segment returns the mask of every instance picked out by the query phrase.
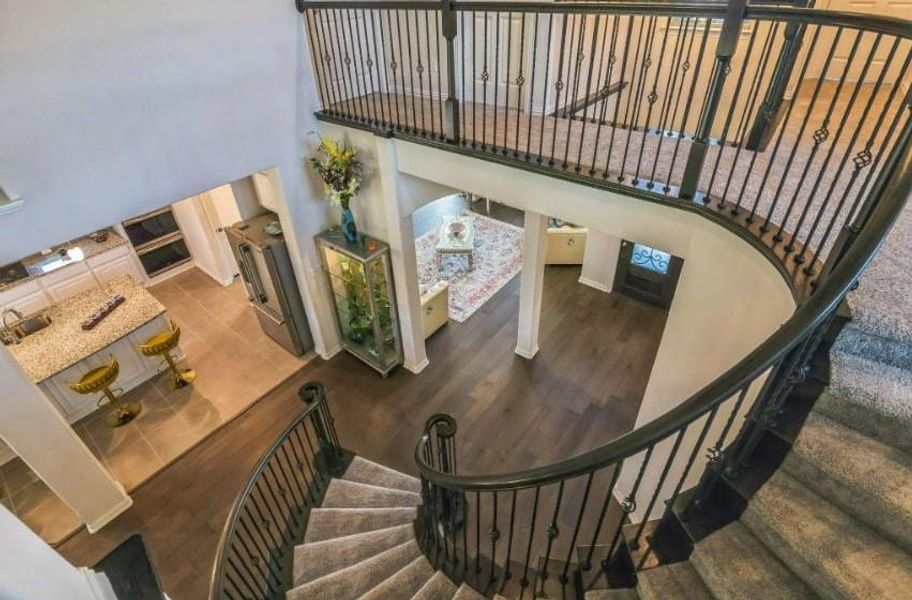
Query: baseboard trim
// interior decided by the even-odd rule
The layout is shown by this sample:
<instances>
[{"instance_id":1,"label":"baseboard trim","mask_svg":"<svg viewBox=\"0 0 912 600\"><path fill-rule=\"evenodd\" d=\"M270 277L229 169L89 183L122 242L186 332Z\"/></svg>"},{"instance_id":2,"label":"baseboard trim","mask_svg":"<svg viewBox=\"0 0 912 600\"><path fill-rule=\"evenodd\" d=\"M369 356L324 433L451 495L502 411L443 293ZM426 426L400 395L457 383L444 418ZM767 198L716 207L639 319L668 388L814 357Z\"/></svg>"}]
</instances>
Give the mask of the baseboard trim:
<instances>
[{"instance_id":1,"label":"baseboard trim","mask_svg":"<svg viewBox=\"0 0 912 600\"><path fill-rule=\"evenodd\" d=\"M429 365L429 361L426 356L421 362L416 365L405 362L403 363L403 367L409 371L415 374L419 374L421 372Z\"/></svg>"},{"instance_id":2,"label":"baseboard trim","mask_svg":"<svg viewBox=\"0 0 912 600\"><path fill-rule=\"evenodd\" d=\"M515 350L516 354L526 359L533 359L539 350L539 348L537 345L531 349L527 349L521 348L517 346Z\"/></svg>"},{"instance_id":3,"label":"baseboard trim","mask_svg":"<svg viewBox=\"0 0 912 600\"><path fill-rule=\"evenodd\" d=\"M100 530L133 505L133 501L131 497L125 495L123 500L106 513L99 518L92 522L87 522L86 527L89 533L95 533Z\"/></svg>"},{"instance_id":4,"label":"baseboard trim","mask_svg":"<svg viewBox=\"0 0 912 600\"><path fill-rule=\"evenodd\" d=\"M577 281L582 284L600 291L607 293L611 292L611 288L608 286L591 279L581 276Z\"/></svg>"},{"instance_id":5,"label":"baseboard trim","mask_svg":"<svg viewBox=\"0 0 912 600\"><path fill-rule=\"evenodd\" d=\"M341 345L337 345L329 350L325 350L317 351L317 353L321 358L325 360L329 360L342 351L343 349Z\"/></svg>"}]
</instances>

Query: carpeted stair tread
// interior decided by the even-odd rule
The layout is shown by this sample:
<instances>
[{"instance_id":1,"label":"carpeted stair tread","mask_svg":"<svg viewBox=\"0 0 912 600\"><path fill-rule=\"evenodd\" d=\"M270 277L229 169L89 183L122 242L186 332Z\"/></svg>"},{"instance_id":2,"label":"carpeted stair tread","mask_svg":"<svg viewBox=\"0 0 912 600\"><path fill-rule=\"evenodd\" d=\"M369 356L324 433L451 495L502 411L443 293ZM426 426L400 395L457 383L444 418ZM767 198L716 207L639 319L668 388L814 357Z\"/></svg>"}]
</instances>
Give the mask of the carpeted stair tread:
<instances>
[{"instance_id":1,"label":"carpeted stair tread","mask_svg":"<svg viewBox=\"0 0 912 600\"><path fill-rule=\"evenodd\" d=\"M455 584L441 571L437 571L421 588L412 598L412 600L450 600L456 592L457 588Z\"/></svg>"},{"instance_id":2,"label":"carpeted stair tread","mask_svg":"<svg viewBox=\"0 0 912 600\"><path fill-rule=\"evenodd\" d=\"M418 510L414 507L408 508L319 508L311 510L305 535L304 542L314 542L387 528L410 523L415 519Z\"/></svg>"},{"instance_id":3,"label":"carpeted stair tread","mask_svg":"<svg viewBox=\"0 0 912 600\"><path fill-rule=\"evenodd\" d=\"M485 597L466 584L461 584L458 588L455 594L453 595L452 600L485 600Z\"/></svg>"},{"instance_id":4,"label":"carpeted stair tread","mask_svg":"<svg viewBox=\"0 0 912 600\"><path fill-rule=\"evenodd\" d=\"M849 294L849 303L852 309L853 320L846 326L835 345L839 350L907 369L912 369L912 293L909 275L912 271L912 246L909 242L912 237L912 209L908 208L902 212L879 252L861 278L858 289Z\"/></svg>"},{"instance_id":5,"label":"carpeted stair tread","mask_svg":"<svg viewBox=\"0 0 912 600\"><path fill-rule=\"evenodd\" d=\"M868 360L860 357L838 352L831 352L831 383L815 404L814 410L881 442L912 453L912 436L908 435L912 422L912 372Z\"/></svg>"},{"instance_id":6,"label":"carpeted stair tread","mask_svg":"<svg viewBox=\"0 0 912 600\"><path fill-rule=\"evenodd\" d=\"M420 590L434 575L435 571L425 556L421 555L410 563L360 597L359 600L397 600L405 598L410 598Z\"/></svg>"},{"instance_id":7,"label":"carpeted stair tread","mask_svg":"<svg viewBox=\"0 0 912 600\"><path fill-rule=\"evenodd\" d=\"M293 569L295 587L355 564L408 541L414 539L414 529L411 522L403 525L316 542L303 544L295 547Z\"/></svg>"},{"instance_id":8,"label":"carpeted stair tread","mask_svg":"<svg viewBox=\"0 0 912 600\"><path fill-rule=\"evenodd\" d=\"M638 582L637 587L638 597L644 600L665 600L676 598L691 600L713 600L713 597L692 566L687 561L666 565L638 572L637 576Z\"/></svg>"},{"instance_id":9,"label":"carpeted stair tread","mask_svg":"<svg viewBox=\"0 0 912 600\"><path fill-rule=\"evenodd\" d=\"M356 456L342 478L346 480L376 486L397 489L416 493L420 493L421 489L420 480L414 477L360 457Z\"/></svg>"},{"instance_id":10,"label":"carpeted stair tread","mask_svg":"<svg viewBox=\"0 0 912 600\"><path fill-rule=\"evenodd\" d=\"M821 596L829 598L905 598L912 589L912 558L901 549L843 512L781 470L773 475L751 500L741 520L765 546Z\"/></svg>"},{"instance_id":11,"label":"carpeted stair tread","mask_svg":"<svg viewBox=\"0 0 912 600\"><path fill-rule=\"evenodd\" d=\"M636 590L632 588L626 588L622 589L611 589L591 590L586 592L585 596L585 600L637 600L639 596Z\"/></svg>"},{"instance_id":12,"label":"carpeted stair tread","mask_svg":"<svg viewBox=\"0 0 912 600\"><path fill-rule=\"evenodd\" d=\"M414 540L410 541L382 552L373 557L294 588L287 593L287 600L341 600L358 598L385 580L422 555L420 548Z\"/></svg>"},{"instance_id":13,"label":"carpeted stair tread","mask_svg":"<svg viewBox=\"0 0 912 600\"><path fill-rule=\"evenodd\" d=\"M912 550L912 457L904 452L876 441L824 416L811 413L783 466L787 472L833 504L907 550Z\"/></svg>"},{"instance_id":14,"label":"carpeted stair tread","mask_svg":"<svg viewBox=\"0 0 912 600\"><path fill-rule=\"evenodd\" d=\"M736 521L715 532L697 544L689 560L703 582L714 597L729 600L744 600L772 598L815 598L815 594L756 538L746 526Z\"/></svg>"},{"instance_id":15,"label":"carpeted stair tread","mask_svg":"<svg viewBox=\"0 0 912 600\"><path fill-rule=\"evenodd\" d=\"M385 508L418 506L421 502L421 496L413 492L383 487L341 479L333 479L328 487L326 494L321 504L322 508Z\"/></svg>"}]
</instances>

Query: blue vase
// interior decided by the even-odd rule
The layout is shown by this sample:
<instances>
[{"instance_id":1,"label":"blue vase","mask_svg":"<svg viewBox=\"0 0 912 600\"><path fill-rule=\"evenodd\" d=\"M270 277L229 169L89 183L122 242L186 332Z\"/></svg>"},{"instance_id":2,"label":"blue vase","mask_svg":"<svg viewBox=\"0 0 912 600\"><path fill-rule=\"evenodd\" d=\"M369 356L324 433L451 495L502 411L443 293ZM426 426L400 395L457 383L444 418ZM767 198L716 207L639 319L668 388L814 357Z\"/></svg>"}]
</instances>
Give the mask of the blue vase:
<instances>
[{"instance_id":1,"label":"blue vase","mask_svg":"<svg viewBox=\"0 0 912 600\"><path fill-rule=\"evenodd\" d=\"M342 217L341 230L348 243L353 244L357 243L358 235L357 230L352 212L347 208L342 208Z\"/></svg>"}]
</instances>

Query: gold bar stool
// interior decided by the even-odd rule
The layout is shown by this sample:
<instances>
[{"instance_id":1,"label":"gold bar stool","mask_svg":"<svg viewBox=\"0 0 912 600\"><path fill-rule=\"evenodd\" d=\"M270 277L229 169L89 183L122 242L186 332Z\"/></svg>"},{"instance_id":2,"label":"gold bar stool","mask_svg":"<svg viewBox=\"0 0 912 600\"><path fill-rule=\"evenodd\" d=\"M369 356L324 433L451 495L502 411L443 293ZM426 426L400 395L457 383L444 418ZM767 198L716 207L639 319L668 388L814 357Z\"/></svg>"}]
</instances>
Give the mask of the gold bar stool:
<instances>
[{"instance_id":1,"label":"gold bar stool","mask_svg":"<svg viewBox=\"0 0 912 600\"><path fill-rule=\"evenodd\" d=\"M155 335L139 346L139 351L144 355L149 357L162 356L167 366L174 374L174 379L169 382L169 388L173 390L181 388L193 382L197 374L191 369L179 369L170 352L177 347L180 337L180 329L174 322L170 320L170 329Z\"/></svg>"},{"instance_id":2,"label":"gold bar stool","mask_svg":"<svg viewBox=\"0 0 912 600\"><path fill-rule=\"evenodd\" d=\"M137 417L141 411L141 406L139 402L120 403L117 398L118 394L110 387L116 380L119 374L119 364L115 357L111 355L109 364L96 367L85 374L76 382L67 383L69 387L77 393L85 395L103 392L104 396L98 400L97 406L101 406L107 399L113 409L106 418L106 424L112 428L127 424Z\"/></svg>"}]
</instances>

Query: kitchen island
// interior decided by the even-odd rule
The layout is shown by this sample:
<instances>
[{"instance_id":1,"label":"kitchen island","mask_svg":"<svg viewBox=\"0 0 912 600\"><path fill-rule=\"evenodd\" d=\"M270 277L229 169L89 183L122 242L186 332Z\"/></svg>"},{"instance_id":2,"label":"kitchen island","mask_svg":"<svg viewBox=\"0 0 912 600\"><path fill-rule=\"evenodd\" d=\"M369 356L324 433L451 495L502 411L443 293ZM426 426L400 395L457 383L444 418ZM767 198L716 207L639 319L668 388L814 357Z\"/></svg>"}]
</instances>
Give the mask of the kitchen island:
<instances>
[{"instance_id":1,"label":"kitchen island","mask_svg":"<svg viewBox=\"0 0 912 600\"><path fill-rule=\"evenodd\" d=\"M101 286L75 295L49 307L43 311L51 320L50 325L7 348L26 373L56 405L66 420L72 423L96 410L98 397L94 395L83 396L72 391L67 384L78 380L83 374L96 367L110 362L111 354L120 362L120 376L113 386L126 392L156 375L160 361L143 356L137 347L153 335L168 328L164 306L129 276L120 276ZM91 315L114 296L120 294L126 299L91 330L83 330L81 324Z\"/></svg>"}]
</instances>

